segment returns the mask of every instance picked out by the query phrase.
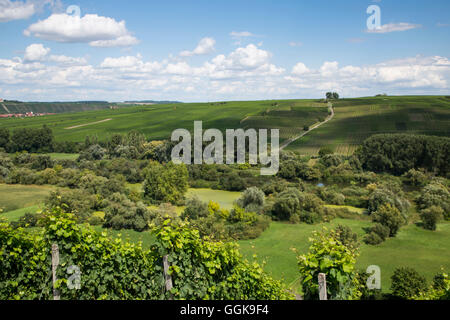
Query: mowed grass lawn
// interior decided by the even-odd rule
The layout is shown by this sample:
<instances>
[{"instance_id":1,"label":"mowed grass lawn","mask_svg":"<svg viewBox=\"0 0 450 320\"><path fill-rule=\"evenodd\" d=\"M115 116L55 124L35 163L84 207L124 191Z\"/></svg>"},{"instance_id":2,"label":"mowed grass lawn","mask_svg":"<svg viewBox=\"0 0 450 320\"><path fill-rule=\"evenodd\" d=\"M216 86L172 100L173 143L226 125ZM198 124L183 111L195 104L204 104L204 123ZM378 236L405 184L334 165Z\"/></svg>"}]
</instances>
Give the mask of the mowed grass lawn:
<instances>
[{"instance_id":1,"label":"mowed grass lawn","mask_svg":"<svg viewBox=\"0 0 450 320\"><path fill-rule=\"evenodd\" d=\"M409 266L426 276L428 281L432 281L433 276L443 267L448 271L450 267L450 256L448 252L448 246L450 242L450 222L438 225L438 230L434 232L425 230L415 225L409 225L401 229L396 238L390 239L378 246L361 245L359 257L357 261L357 269L365 269L370 265L377 265L381 267L382 287L383 291L389 291L391 283L390 279L395 268ZM242 253L249 259L253 259L255 253L259 262L266 261L265 270L278 279L282 279L289 285L297 288L299 275L297 265L296 254L291 248L296 248L299 253L306 253L310 245L308 239L315 230L320 231L324 226L328 229L334 228L339 224L348 225L362 239L364 233L363 228L370 225L370 221L365 221L342 219L336 219L330 223L314 225L299 224L295 225L275 222L257 239L253 240L239 241Z\"/></svg>"},{"instance_id":2,"label":"mowed grass lawn","mask_svg":"<svg viewBox=\"0 0 450 320\"><path fill-rule=\"evenodd\" d=\"M57 188L53 186L45 186L23 185L12 185L0 184L0 208L2 208L4 212L6 212L29 207L37 205L42 203L49 193Z\"/></svg>"}]
</instances>

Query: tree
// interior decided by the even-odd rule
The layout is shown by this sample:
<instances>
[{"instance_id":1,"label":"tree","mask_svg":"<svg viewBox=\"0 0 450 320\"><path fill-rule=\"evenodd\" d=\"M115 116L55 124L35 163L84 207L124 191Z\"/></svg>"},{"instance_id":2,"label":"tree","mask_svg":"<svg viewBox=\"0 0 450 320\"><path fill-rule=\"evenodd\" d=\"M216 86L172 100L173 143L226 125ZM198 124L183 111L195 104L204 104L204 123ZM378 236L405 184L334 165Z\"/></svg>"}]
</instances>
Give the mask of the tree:
<instances>
[{"instance_id":1,"label":"tree","mask_svg":"<svg viewBox=\"0 0 450 320\"><path fill-rule=\"evenodd\" d=\"M166 202L176 204L180 202L184 199L184 195L187 191L188 187L188 172L186 166L182 164L177 165L172 162L163 165L152 160L146 169L146 176L143 187L144 191L144 197L153 203L159 203Z\"/></svg>"},{"instance_id":2,"label":"tree","mask_svg":"<svg viewBox=\"0 0 450 320\"><path fill-rule=\"evenodd\" d=\"M8 129L6 128L0 128L0 148L2 148L6 150L9 146L10 140L10 133Z\"/></svg>"},{"instance_id":3,"label":"tree","mask_svg":"<svg viewBox=\"0 0 450 320\"><path fill-rule=\"evenodd\" d=\"M372 218L374 222L377 222L386 227L389 228L389 236L394 238L403 223L405 222L399 210L395 207L388 203L381 206L376 212L372 214Z\"/></svg>"},{"instance_id":4,"label":"tree","mask_svg":"<svg viewBox=\"0 0 450 320\"><path fill-rule=\"evenodd\" d=\"M422 276L415 270L408 267L396 268L391 278L392 283L391 288L392 294L397 297L403 299L412 299L413 297L418 295L422 292L427 290L427 286L426 279Z\"/></svg>"}]
</instances>

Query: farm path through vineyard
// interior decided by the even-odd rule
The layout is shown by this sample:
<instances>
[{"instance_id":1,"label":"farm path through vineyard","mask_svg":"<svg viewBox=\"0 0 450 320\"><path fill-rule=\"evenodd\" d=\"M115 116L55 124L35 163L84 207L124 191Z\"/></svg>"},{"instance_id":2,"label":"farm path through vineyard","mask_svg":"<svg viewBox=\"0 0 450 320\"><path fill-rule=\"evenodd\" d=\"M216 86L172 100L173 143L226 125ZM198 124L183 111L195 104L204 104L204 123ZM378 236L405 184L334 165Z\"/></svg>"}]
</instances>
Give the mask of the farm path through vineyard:
<instances>
[{"instance_id":1,"label":"farm path through vineyard","mask_svg":"<svg viewBox=\"0 0 450 320\"><path fill-rule=\"evenodd\" d=\"M292 143L298 140L306 135L312 131L318 128L333 119L335 114L333 106L330 102L329 107L329 111L330 109L331 113L325 120L325 121L318 123L312 126L309 130L304 132L297 136L289 139L284 143L283 143L279 149L282 150L288 146Z\"/></svg>"}]
</instances>

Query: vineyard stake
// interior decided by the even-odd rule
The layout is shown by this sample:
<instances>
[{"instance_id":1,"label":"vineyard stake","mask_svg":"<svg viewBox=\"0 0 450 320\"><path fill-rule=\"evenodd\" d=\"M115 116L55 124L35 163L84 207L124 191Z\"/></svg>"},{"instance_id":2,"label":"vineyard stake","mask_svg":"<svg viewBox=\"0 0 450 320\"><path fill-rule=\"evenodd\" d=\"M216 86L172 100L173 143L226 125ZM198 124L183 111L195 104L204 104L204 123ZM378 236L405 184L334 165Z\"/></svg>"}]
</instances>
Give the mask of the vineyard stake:
<instances>
[{"instance_id":1,"label":"vineyard stake","mask_svg":"<svg viewBox=\"0 0 450 320\"><path fill-rule=\"evenodd\" d=\"M168 255L164 255L166 256L163 256L164 275L165 283L165 287L166 291L170 293L170 291L173 287L171 275L169 273L169 268ZM170 294L169 300L172 300L172 298Z\"/></svg>"},{"instance_id":2,"label":"vineyard stake","mask_svg":"<svg viewBox=\"0 0 450 320\"><path fill-rule=\"evenodd\" d=\"M59 265L59 249L57 244L52 244L52 272L53 292L53 296L54 300L60 300L60 295L59 290L56 289L56 285L57 277L56 273L58 265Z\"/></svg>"},{"instance_id":3,"label":"vineyard stake","mask_svg":"<svg viewBox=\"0 0 450 320\"><path fill-rule=\"evenodd\" d=\"M326 279L326 274L322 273L319 273L318 277L319 291L319 299L322 300L327 300L327 296Z\"/></svg>"}]
</instances>

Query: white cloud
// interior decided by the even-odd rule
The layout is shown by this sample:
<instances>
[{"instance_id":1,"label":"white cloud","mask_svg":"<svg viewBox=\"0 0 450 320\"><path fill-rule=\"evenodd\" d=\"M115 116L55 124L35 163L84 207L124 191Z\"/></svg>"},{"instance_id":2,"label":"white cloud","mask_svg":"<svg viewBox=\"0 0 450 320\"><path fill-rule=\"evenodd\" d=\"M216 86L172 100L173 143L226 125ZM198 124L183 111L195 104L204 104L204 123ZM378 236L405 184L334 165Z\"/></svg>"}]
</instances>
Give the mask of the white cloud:
<instances>
[{"instance_id":1,"label":"white cloud","mask_svg":"<svg viewBox=\"0 0 450 320\"><path fill-rule=\"evenodd\" d=\"M306 66L306 65L300 62L294 66L292 70L292 74L296 75L300 75L305 74L310 72L310 71Z\"/></svg>"},{"instance_id":2,"label":"white cloud","mask_svg":"<svg viewBox=\"0 0 450 320\"><path fill-rule=\"evenodd\" d=\"M29 2L25 3L21 1L0 0L0 22L6 22L14 20L28 19L30 17L35 13L35 8L34 4Z\"/></svg>"},{"instance_id":3,"label":"white cloud","mask_svg":"<svg viewBox=\"0 0 450 320\"><path fill-rule=\"evenodd\" d=\"M62 65L67 65L65 66L72 65L77 65L81 66L83 65L87 65L88 61L84 58L75 57L71 57L63 55L51 55L48 59L49 61Z\"/></svg>"},{"instance_id":4,"label":"white cloud","mask_svg":"<svg viewBox=\"0 0 450 320\"><path fill-rule=\"evenodd\" d=\"M329 62L327 61L321 66L320 71L323 76L331 76L332 74L338 70L338 62L334 61L335 62Z\"/></svg>"},{"instance_id":5,"label":"white cloud","mask_svg":"<svg viewBox=\"0 0 450 320\"><path fill-rule=\"evenodd\" d=\"M29 26L23 33L27 36L33 36L47 40L68 43L86 42L95 47L128 46L136 44L138 40L130 34L126 27L125 21L118 22L112 18L100 16L96 14L87 14L82 17L69 15L65 14L53 14L47 19L36 23Z\"/></svg>"},{"instance_id":6,"label":"white cloud","mask_svg":"<svg viewBox=\"0 0 450 320\"><path fill-rule=\"evenodd\" d=\"M216 49L214 48L216 41L212 38L208 37L204 37L206 38L201 39L196 48L192 51L181 51L180 56L184 57L188 57L198 55L204 55L212 53Z\"/></svg>"},{"instance_id":7,"label":"white cloud","mask_svg":"<svg viewBox=\"0 0 450 320\"><path fill-rule=\"evenodd\" d=\"M124 35L126 36L121 36L115 39L109 40L101 40L90 42L90 45L94 47L120 47L131 46L135 45L139 43L138 39L131 35Z\"/></svg>"},{"instance_id":8,"label":"white cloud","mask_svg":"<svg viewBox=\"0 0 450 320\"><path fill-rule=\"evenodd\" d=\"M29 62L42 61L47 55L50 51L50 49L49 48L45 48L42 44L32 44L26 48L24 56L25 61Z\"/></svg>"},{"instance_id":9,"label":"white cloud","mask_svg":"<svg viewBox=\"0 0 450 320\"><path fill-rule=\"evenodd\" d=\"M392 32L405 31L413 29L420 28L421 26L420 24L416 24L406 23L400 22L402 23L392 23L386 24L372 30L368 30L365 32L372 33L388 33Z\"/></svg>"},{"instance_id":10,"label":"white cloud","mask_svg":"<svg viewBox=\"0 0 450 320\"><path fill-rule=\"evenodd\" d=\"M438 56L423 57L419 56L387 61L371 65L341 65L336 61L325 61L321 66L314 68L300 61L290 68L287 74L284 69L272 63L272 54L252 44L236 49L227 54L219 54L198 67L184 61L170 59L158 61L148 61L139 54L105 58L99 65L91 65L85 59L51 54L49 48L37 44L26 49L28 60L22 58L0 59L0 86L3 90L2 95L8 95L12 98L32 100L60 100L98 99L116 101L135 99L150 99L193 101L241 99L268 99L320 97L327 91L334 90L345 96L355 96L370 95L381 92L392 94L447 94L450 87L450 61L448 57Z\"/></svg>"}]
</instances>

